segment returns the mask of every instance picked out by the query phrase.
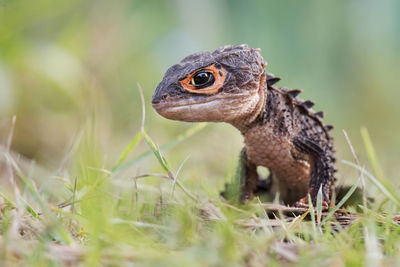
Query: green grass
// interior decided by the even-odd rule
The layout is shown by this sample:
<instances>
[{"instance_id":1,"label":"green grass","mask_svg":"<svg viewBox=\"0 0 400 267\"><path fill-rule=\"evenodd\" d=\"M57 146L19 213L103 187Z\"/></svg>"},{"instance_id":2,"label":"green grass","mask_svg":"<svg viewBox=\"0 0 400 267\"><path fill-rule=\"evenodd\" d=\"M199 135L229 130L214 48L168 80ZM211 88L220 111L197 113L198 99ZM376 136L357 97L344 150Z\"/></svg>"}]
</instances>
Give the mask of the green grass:
<instances>
[{"instance_id":1,"label":"green grass","mask_svg":"<svg viewBox=\"0 0 400 267\"><path fill-rule=\"evenodd\" d=\"M183 162L177 170L172 169L163 152L181 142L189 141L192 135L204 128L204 124L196 125L166 145L158 146L146 131L143 120L142 129L123 150L115 163L110 164L105 161L96 134L96 126L93 119L83 130L68 170L64 175L54 174L57 186L50 190L36 186L35 178L27 175L16 160L16 155L6 149L1 151L1 159L6 167L12 169L15 182L13 191L6 187L1 187L1 229L0 258L3 265L24 265L33 266L75 264L81 263L86 266L135 264L161 266L266 266L290 265L303 266L364 266L395 265L399 264L400 227L394 219L399 206L399 199L390 183L382 174L370 139L365 129L362 134L375 174L349 161L343 162L352 167L355 178L362 173L367 179L367 188L376 188L375 202L364 208L365 213L358 213L356 206L347 209L358 217L349 227L334 226L334 214L354 192L361 178L354 184L336 208L324 215L322 211L322 194L319 195L316 207L298 217L286 216L281 212L274 217L268 214L258 198L245 205L227 203L220 199L214 188L204 186L198 187L193 177L179 177L179 170L185 167ZM159 165L160 173L132 173L124 171L150 155ZM148 152L128 160L129 155L140 141L148 144ZM10 178L8 173L3 179Z\"/></svg>"}]
</instances>

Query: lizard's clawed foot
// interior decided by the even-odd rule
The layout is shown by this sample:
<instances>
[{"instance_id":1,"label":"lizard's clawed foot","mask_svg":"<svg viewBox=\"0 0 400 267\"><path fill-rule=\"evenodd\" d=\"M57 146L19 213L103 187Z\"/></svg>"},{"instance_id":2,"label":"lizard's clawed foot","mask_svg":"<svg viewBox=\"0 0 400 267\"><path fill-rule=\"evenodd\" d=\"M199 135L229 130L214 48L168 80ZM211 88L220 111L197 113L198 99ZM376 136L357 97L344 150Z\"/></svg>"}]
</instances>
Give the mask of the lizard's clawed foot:
<instances>
[{"instance_id":1,"label":"lizard's clawed foot","mask_svg":"<svg viewBox=\"0 0 400 267\"><path fill-rule=\"evenodd\" d=\"M300 208L304 208L308 209L309 207L309 203L308 196L306 196L295 203L294 206ZM329 208L329 201L323 200L322 203L322 210L328 210ZM314 204L312 205L316 206L315 203L317 202L312 201Z\"/></svg>"},{"instance_id":2,"label":"lizard's clawed foot","mask_svg":"<svg viewBox=\"0 0 400 267\"><path fill-rule=\"evenodd\" d=\"M295 207L300 208L308 208L308 196L307 196L303 198L302 198L294 204Z\"/></svg>"}]
</instances>

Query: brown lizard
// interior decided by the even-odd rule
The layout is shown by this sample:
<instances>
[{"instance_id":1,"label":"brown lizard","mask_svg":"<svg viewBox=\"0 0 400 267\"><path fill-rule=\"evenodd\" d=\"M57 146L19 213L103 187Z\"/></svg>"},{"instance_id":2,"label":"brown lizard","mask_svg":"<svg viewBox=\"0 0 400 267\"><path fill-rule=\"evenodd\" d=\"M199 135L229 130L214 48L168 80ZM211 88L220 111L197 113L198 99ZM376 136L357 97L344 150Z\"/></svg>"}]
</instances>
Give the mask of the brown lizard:
<instances>
[{"instance_id":1,"label":"brown lizard","mask_svg":"<svg viewBox=\"0 0 400 267\"><path fill-rule=\"evenodd\" d=\"M329 205L333 187L335 169L334 165L335 161L333 143L328 131L333 127L322 123L323 113L310 110L314 103L296 98L301 91L273 85L281 79L265 72L266 63L260 54L260 49L252 49L246 45L232 46L228 45L211 52L201 52L190 55L168 69L153 95L152 104L159 114L169 119L191 122L224 122L229 123L238 129L244 137L245 146L241 153L243 172L241 195L243 200L252 198L260 180L256 170L257 166L267 167L270 171L270 190L274 193L279 192L280 198L285 204L303 206L308 204L308 193L315 206L319 189L322 191L323 203L325 207Z\"/></svg>"}]
</instances>

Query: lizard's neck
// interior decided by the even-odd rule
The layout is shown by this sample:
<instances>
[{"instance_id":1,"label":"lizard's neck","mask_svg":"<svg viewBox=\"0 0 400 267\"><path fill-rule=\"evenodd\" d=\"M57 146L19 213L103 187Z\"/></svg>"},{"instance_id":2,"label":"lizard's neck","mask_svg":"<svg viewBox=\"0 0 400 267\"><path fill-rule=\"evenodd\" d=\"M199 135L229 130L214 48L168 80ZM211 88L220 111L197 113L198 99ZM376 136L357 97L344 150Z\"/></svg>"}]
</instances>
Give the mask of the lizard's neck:
<instances>
[{"instance_id":1,"label":"lizard's neck","mask_svg":"<svg viewBox=\"0 0 400 267\"><path fill-rule=\"evenodd\" d=\"M250 129L254 121L262 114L263 114L265 108L267 97L267 91L266 76L265 72L261 75L259 85L259 89L257 94L259 98L254 107L251 111L244 116L241 117L229 123L239 130L242 134L243 135Z\"/></svg>"}]
</instances>

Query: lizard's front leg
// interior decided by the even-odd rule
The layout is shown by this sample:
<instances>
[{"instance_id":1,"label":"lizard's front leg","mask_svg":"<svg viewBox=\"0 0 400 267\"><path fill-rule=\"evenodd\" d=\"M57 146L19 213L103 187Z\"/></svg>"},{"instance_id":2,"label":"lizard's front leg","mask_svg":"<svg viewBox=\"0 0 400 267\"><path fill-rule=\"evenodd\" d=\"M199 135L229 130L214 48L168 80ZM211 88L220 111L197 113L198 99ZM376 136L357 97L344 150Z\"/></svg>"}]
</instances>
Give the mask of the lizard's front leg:
<instances>
[{"instance_id":1,"label":"lizard's front leg","mask_svg":"<svg viewBox=\"0 0 400 267\"><path fill-rule=\"evenodd\" d=\"M255 193L260 194L270 191L272 181L271 174L268 179L260 179L260 178L257 172L257 166L248 159L245 148L243 148L240 154L239 160L236 172L235 177L232 184L225 184L225 190L219 194L227 200L234 199L238 197L243 202L249 199L253 198Z\"/></svg>"},{"instance_id":2,"label":"lizard's front leg","mask_svg":"<svg viewBox=\"0 0 400 267\"><path fill-rule=\"evenodd\" d=\"M241 167L241 200L244 201L253 198L255 192L257 188L258 180L259 180L257 170L257 166L248 159L245 148L243 149L240 156L241 157L240 161Z\"/></svg>"}]
</instances>

